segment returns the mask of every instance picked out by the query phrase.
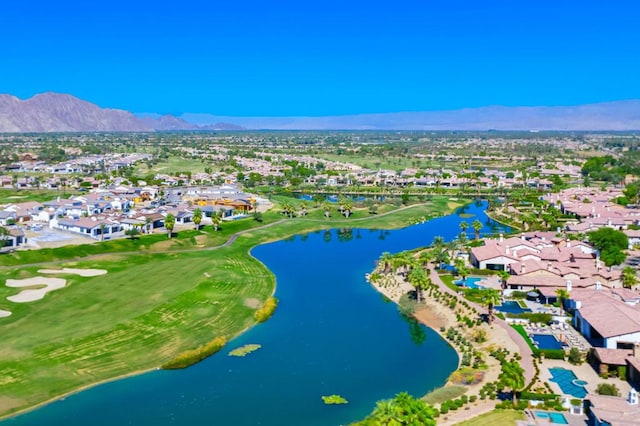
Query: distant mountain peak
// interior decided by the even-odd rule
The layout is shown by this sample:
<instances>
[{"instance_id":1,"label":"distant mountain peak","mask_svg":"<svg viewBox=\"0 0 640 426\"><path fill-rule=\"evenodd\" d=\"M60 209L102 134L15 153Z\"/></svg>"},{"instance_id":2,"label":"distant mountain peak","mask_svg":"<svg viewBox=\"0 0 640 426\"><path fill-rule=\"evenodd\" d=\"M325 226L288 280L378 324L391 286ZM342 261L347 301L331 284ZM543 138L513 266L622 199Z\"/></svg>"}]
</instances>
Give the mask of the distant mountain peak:
<instances>
[{"instance_id":1,"label":"distant mountain peak","mask_svg":"<svg viewBox=\"0 0 640 426\"><path fill-rule=\"evenodd\" d=\"M121 109L103 108L69 94L50 92L44 92L25 100L6 94L0 94L0 132L74 132L97 131L146 132L151 131L272 129L277 130L445 130L546 130L569 131L577 130L618 131L640 130L640 100L627 100L572 106L534 106L508 107L500 105L444 111L386 113L315 117L228 117L205 114L184 114L180 116L149 114L138 116Z\"/></svg>"}]
</instances>

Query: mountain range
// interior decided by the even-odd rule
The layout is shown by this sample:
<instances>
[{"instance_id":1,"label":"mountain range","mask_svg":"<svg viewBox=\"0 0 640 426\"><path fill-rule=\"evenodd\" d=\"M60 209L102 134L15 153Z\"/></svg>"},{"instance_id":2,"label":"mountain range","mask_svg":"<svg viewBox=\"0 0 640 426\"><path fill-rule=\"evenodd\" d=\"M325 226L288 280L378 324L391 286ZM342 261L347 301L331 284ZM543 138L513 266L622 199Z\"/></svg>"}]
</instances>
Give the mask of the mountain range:
<instances>
[{"instance_id":1,"label":"mountain range","mask_svg":"<svg viewBox=\"0 0 640 426\"><path fill-rule=\"evenodd\" d=\"M47 92L22 101L13 95L0 95L0 132L86 132L90 131L119 132L139 132L193 130L232 130L255 129L286 130L516 130L546 130L569 131L575 130L618 131L640 130L640 100L630 100L572 106L543 106L521 107L492 106L443 111L407 112L316 117L237 117L187 113L178 116L151 114L137 115L125 110L103 108L68 94Z\"/></svg>"}]
</instances>

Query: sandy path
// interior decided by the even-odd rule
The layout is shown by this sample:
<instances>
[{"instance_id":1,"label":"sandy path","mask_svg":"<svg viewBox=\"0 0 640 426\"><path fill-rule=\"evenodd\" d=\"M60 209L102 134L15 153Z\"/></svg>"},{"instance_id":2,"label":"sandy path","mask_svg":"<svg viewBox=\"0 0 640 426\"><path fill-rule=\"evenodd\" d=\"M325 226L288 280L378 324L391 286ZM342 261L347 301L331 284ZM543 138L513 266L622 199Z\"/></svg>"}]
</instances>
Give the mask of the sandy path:
<instances>
[{"instance_id":1,"label":"sandy path","mask_svg":"<svg viewBox=\"0 0 640 426\"><path fill-rule=\"evenodd\" d=\"M505 341L505 346L513 353L519 353L521 357L520 364L524 370L527 383L533 379L535 372L533 364L533 357L530 348L522 336L505 321L495 317L493 325L501 327L507 334L511 343ZM441 291L458 296L455 292L445 285L434 268L431 271L431 275L430 275L432 282L438 285ZM468 301L466 301L480 312L486 311L486 308L478 304Z\"/></svg>"},{"instance_id":2,"label":"sandy path","mask_svg":"<svg viewBox=\"0 0 640 426\"><path fill-rule=\"evenodd\" d=\"M6 280L6 286L16 288L38 286L45 286L44 288L32 289L26 289L15 295L7 297L8 300L15 303L25 303L43 299L47 293L65 287L66 283L66 279L39 277L29 278L20 280L10 279Z\"/></svg>"},{"instance_id":3,"label":"sandy path","mask_svg":"<svg viewBox=\"0 0 640 426\"><path fill-rule=\"evenodd\" d=\"M55 274L59 273L68 274L75 274L84 277L91 277L103 275L107 274L108 272L107 270L99 269L82 269L68 268L64 268L59 270L55 269L44 269L38 270L38 273L49 274Z\"/></svg>"}]
</instances>

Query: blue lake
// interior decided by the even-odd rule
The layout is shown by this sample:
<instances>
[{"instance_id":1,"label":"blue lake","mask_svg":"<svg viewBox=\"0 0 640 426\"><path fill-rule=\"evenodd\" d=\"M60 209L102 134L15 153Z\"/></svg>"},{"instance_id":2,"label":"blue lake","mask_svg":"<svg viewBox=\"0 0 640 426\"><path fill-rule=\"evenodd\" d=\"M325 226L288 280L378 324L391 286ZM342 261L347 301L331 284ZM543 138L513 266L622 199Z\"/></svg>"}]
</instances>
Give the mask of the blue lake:
<instances>
[{"instance_id":1,"label":"blue lake","mask_svg":"<svg viewBox=\"0 0 640 426\"><path fill-rule=\"evenodd\" d=\"M451 215L400 230L386 231L359 229L322 231L256 247L251 253L265 263L277 277L276 297L281 301L275 315L267 322L253 328L232 341L219 353L189 369L177 371L157 371L100 385L4 422L8 425L181 425L185 424L244 425L333 425L346 424L365 417L377 402L404 390L418 397L443 384L459 362L454 350L433 331L402 317L393 303L386 302L365 280L365 274L374 268L376 259L385 251L394 252L429 245L437 234L449 240L459 233L459 216ZM471 204L463 211L487 223L483 233L501 232L484 214L485 204ZM228 351L248 343L262 344L262 348L244 358L228 357ZM349 400L349 404L339 406L323 405L321 395L339 394Z\"/></svg>"}]
</instances>

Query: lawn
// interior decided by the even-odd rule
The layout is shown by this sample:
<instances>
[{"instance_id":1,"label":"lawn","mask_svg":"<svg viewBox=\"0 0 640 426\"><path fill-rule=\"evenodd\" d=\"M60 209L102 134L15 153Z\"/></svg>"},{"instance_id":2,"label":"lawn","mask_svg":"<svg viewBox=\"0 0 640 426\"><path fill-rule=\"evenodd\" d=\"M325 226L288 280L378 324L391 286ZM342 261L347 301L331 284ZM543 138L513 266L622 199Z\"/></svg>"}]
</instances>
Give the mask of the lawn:
<instances>
[{"instance_id":1,"label":"lawn","mask_svg":"<svg viewBox=\"0 0 640 426\"><path fill-rule=\"evenodd\" d=\"M205 163L198 159L196 160L174 156L170 156L167 161L161 162L155 165L150 170L147 166L146 163L142 162L137 165L135 171L137 176L144 176L151 173L156 173L171 174L183 172L198 173L204 173L205 167L210 167L216 172L215 166L208 162Z\"/></svg>"},{"instance_id":2,"label":"lawn","mask_svg":"<svg viewBox=\"0 0 640 426\"><path fill-rule=\"evenodd\" d=\"M14 189L0 189L0 204L19 203L30 201L44 202L56 199L58 197L67 198L72 195L82 194L75 190L51 190L41 189L43 190L31 189L16 190Z\"/></svg>"},{"instance_id":3,"label":"lawn","mask_svg":"<svg viewBox=\"0 0 640 426\"><path fill-rule=\"evenodd\" d=\"M457 424L457 426L485 426L508 425L515 425L517 420L524 420L526 415L522 412L513 410L495 410Z\"/></svg>"},{"instance_id":4,"label":"lawn","mask_svg":"<svg viewBox=\"0 0 640 426\"><path fill-rule=\"evenodd\" d=\"M135 372L156 368L184 350L197 347L219 336L233 337L254 324L255 299L262 302L274 292L275 281L271 271L247 253L257 244L316 229L342 227L346 224L366 228L395 228L408 225L427 214L443 214L446 199L430 205L417 205L391 214L345 218L318 219L302 218L285 219L278 213L267 212L263 218L273 226L254 229L263 224L251 219L223 223L219 232L214 232L209 226L200 231L184 230L170 241L165 234L144 235L138 240L120 240L47 250L21 252L0 257L4 279L34 277L41 268L58 269L64 267L107 269L109 274L87 278L71 275L58 275L67 280L67 287L47 294L41 301L17 304L5 299L19 291L0 284L0 309L11 311L13 315L0 319L2 342L0 349L0 417L7 415L95 383ZM233 233L245 230L231 245L220 247ZM50 262L31 266L26 264Z\"/></svg>"},{"instance_id":5,"label":"lawn","mask_svg":"<svg viewBox=\"0 0 640 426\"><path fill-rule=\"evenodd\" d=\"M422 400L431 405L440 404L445 401L454 399L466 393L467 388L463 386L446 386L437 389L429 393L422 398Z\"/></svg>"}]
</instances>

